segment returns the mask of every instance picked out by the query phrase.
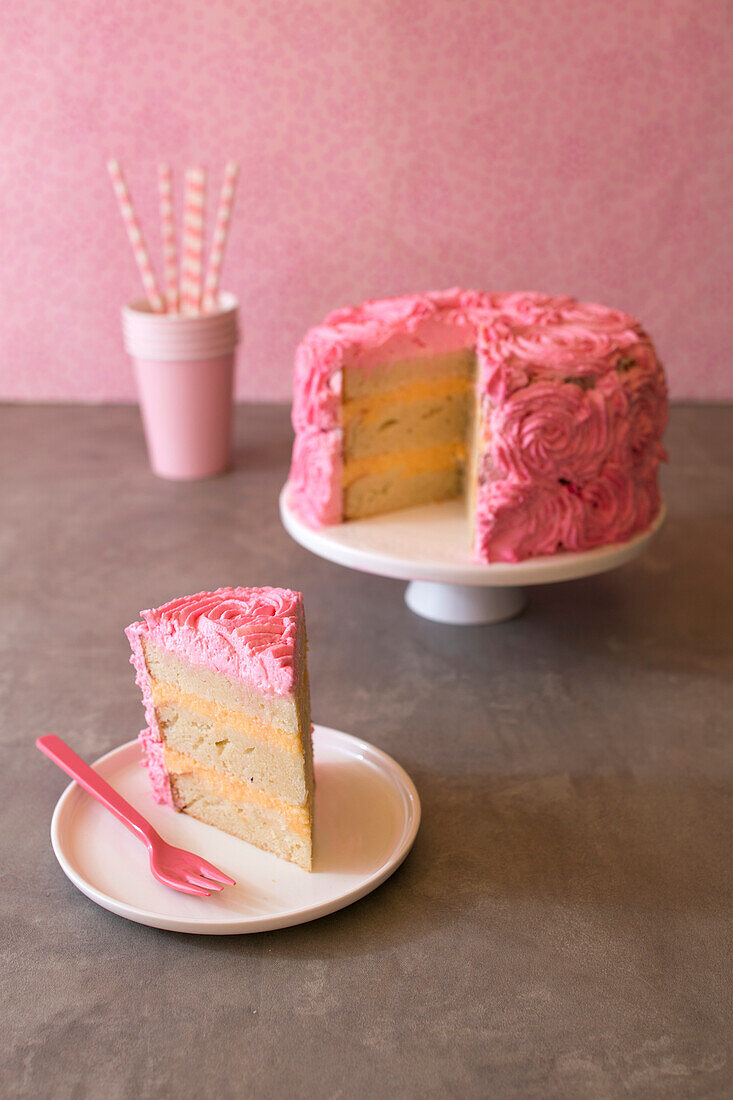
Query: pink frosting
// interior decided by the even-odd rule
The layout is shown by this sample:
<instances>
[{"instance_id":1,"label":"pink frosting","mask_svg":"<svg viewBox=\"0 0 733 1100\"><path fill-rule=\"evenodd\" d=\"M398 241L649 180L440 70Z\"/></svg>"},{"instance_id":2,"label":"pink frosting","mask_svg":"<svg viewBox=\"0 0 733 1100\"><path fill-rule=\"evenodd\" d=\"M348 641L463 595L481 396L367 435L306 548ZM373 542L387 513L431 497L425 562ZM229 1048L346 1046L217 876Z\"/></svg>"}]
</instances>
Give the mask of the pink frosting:
<instances>
[{"instance_id":1,"label":"pink frosting","mask_svg":"<svg viewBox=\"0 0 733 1100\"><path fill-rule=\"evenodd\" d=\"M174 806L174 801L164 757L163 742L149 726L140 732L138 739L143 752L143 764L147 770L153 796L156 802L165 805Z\"/></svg>"},{"instance_id":2,"label":"pink frosting","mask_svg":"<svg viewBox=\"0 0 733 1100\"><path fill-rule=\"evenodd\" d=\"M132 651L131 661L136 671L136 681L141 690L148 728L142 731L139 739L142 745L154 795L157 801L172 805L173 801L163 758L162 739L156 716L142 645L143 638L185 660L251 684L260 690L283 696L294 692L299 647L304 636L302 597L300 593L280 588L247 588L239 587L199 593L171 601L158 608L141 612L142 619L125 629Z\"/></svg>"},{"instance_id":3,"label":"pink frosting","mask_svg":"<svg viewBox=\"0 0 733 1100\"><path fill-rule=\"evenodd\" d=\"M144 632L144 623L136 622L127 627L125 631L131 646L132 654L130 660L136 672L136 682L141 691L146 720L149 726L141 731L138 738L143 752L143 763L147 768L153 796L158 803L174 806L174 801L163 756L162 740L152 699L150 681L145 662L141 639Z\"/></svg>"},{"instance_id":4,"label":"pink frosting","mask_svg":"<svg viewBox=\"0 0 733 1100\"><path fill-rule=\"evenodd\" d=\"M341 368L354 365L366 370L386 361L457 349L475 344L477 324L484 318L488 320L493 311L491 295L454 289L392 299L368 301L359 306L346 307L329 314L320 325L310 330L296 352L292 419L296 434L306 430L324 432L340 427Z\"/></svg>"},{"instance_id":5,"label":"pink frosting","mask_svg":"<svg viewBox=\"0 0 733 1100\"><path fill-rule=\"evenodd\" d=\"M494 459L503 472L520 480L557 480L562 478L579 484L594 476L626 430L627 398L619 378L614 372L606 376L590 392L584 392L577 384L543 379L515 390L491 411L490 422Z\"/></svg>"},{"instance_id":6,"label":"pink frosting","mask_svg":"<svg viewBox=\"0 0 733 1100\"><path fill-rule=\"evenodd\" d=\"M553 554L561 550L581 551L625 540L646 529L657 514L661 504L655 467L640 477L613 463L607 463L596 478L579 488L571 484L561 484L556 487L538 482L523 482L510 477L481 486L480 493L477 540L481 547L483 560L491 562L517 562L532 556Z\"/></svg>"},{"instance_id":7,"label":"pink frosting","mask_svg":"<svg viewBox=\"0 0 733 1100\"><path fill-rule=\"evenodd\" d=\"M478 500L477 543L487 561L517 562L531 555L552 554L560 548L578 549L577 536L582 516L582 504L577 494L568 486L562 486L559 491L544 485L507 478L494 482L489 482L479 487Z\"/></svg>"},{"instance_id":8,"label":"pink frosting","mask_svg":"<svg viewBox=\"0 0 733 1100\"><path fill-rule=\"evenodd\" d=\"M665 455L660 442L667 416L667 393L663 371L648 336L630 315L597 304L533 293L492 294L457 289L368 303L335 312L307 335L296 355L293 418L296 435L290 479L292 507L313 527L342 520L341 461L341 368L348 366L369 370L378 363L463 347L476 347L482 415L481 477L477 501L475 555L480 561L517 560L562 549L578 549L621 540L648 525L660 507L656 468Z\"/></svg>"},{"instance_id":9,"label":"pink frosting","mask_svg":"<svg viewBox=\"0 0 733 1100\"><path fill-rule=\"evenodd\" d=\"M294 690L296 647L302 614L302 597L300 593L280 588L243 588L239 587L199 593L171 601L156 609L141 612L143 622L127 629L134 630L137 626L155 644L192 663L203 665L217 672L252 683L258 689L285 696Z\"/></svg>"},{"instance_id":10,"label":"pink frosting","mask_svg":"<svg viewBox=\"0 0 733 1100\"><path fill-rule=\"evenodd\" d=\"M624 385L629 398L630 410L629 440L632 452L641 461L647 452L652 452L659 460L666 460L666 454L661 444L661 438L667 423L668 409L666 384L662 368L655 356L650 343L634 349L638 367L629 371L624 378Z\"/></svg>"},{"instance_id":11,"label":"pink frosting","mask_svg":"<svg viewBox=\"0 0 733 1100\"><path fill-rule=\"evenodd\" d=\"M604 466L599 476L582 487L583 510L582 525L578 538L580 549L590 548L607 543L627 539L636 531L649 524L648 508L639 509L635 482L629 470L613 463ZM638 493L642 504L647 505L642 493Z\"/></svg>"},{"instance_id":12,"label":"pink frosting","mask_svg":"<svg viewBox=\"0 0 733 1100\"><path fill-rule=\"evenodd\" d=\"M302 519L313 527L339 523L342 516L342 488L341 483L342 461L342 444L341 433L335 429L322 432L308 428L297 434L294 442L289 482L290 490L290 501L296 502L297 510Z\"/></svg>"}]
</instances>

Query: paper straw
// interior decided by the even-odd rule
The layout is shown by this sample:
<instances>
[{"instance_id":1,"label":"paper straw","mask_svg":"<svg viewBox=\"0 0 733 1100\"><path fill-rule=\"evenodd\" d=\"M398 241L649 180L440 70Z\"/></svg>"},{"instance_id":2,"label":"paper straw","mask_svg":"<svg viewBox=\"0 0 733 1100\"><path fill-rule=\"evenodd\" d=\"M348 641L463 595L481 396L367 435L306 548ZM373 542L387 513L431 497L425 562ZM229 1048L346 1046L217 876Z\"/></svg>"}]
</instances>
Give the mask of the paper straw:
<instances>
[{"instance_id":1,"label":"paper straw","mask_svg":"<svg viewBox=\"0 0 733 1100\"><path fill-rule=\"evenodd\" d=\"M204 214L206 183L206 171L202 168L191 168L186 171L183 228L181 300L182 313L196 314L200 312L201 287L203 268L204 230Z\"/></svg>"},{"instance_id":2,"label":"paper straw","mask_svg":"<svg viewBox=\"0 0 733 1100\"><path fill-rule=\"evenodd\" d=\"M177 314L179 302L178 271L175 231L173 213L172 184L172 172L170 164L160 164L158 168L158 180L161 232L164 263L165 292L167 312Z\"/></svg>"},{"instance_id":3,"label":"paper straw","mask_svg":"<svg viewBox=\"0 0 733 1100\"><path fill-rule=\"evenodd\" d=\"M204 289L203 307L204 313L214 310L218 295L220 276L232 210L238 170L238 165L230 160L225 167L219 205L217 213Z\"/></svg>"},{"instance_id":4,"label":"paper straw","mask_svg":"<svg viewBox=\"0 0 733 1100\"><path fill-rule=\"evenodd\" d=\"M120 211L140 274L147 298L151 309L156 312L161 312L165 309L163 300L158 290L152 266L120 164L116 159L109 159L107 165Z\"/></svg>"}]
</instances>

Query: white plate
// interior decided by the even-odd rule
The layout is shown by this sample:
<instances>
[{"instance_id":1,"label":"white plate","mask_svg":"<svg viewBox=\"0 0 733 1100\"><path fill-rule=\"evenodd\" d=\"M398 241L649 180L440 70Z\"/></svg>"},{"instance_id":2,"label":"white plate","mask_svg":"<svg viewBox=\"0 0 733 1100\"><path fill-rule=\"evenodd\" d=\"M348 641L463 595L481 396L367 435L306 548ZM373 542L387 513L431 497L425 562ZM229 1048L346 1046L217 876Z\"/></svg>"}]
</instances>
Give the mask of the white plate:
<instances>
[{"instance_id":1,"label":"white plate","mask_svg":"<svg viewBox=\"0 0 733 1100\"><path fill-rule=\"evenodd\" d=\"M313 742L317 792L314 817L314 871L310 873L196 820L153 803L137 740L126 743L96 761L94 768L151 822L165 840L198 853L235 879L237 885L200 900L160 885L150 873L146 848L103 807L74 783L65 790L55 808L51 829L53 849L65 874L83 894L104 908L133 921L169 930L203 934L251 933L292 926L334 912L374 890L402 863L414 841L420 821L420 800L410 777L391 757L363 740L335 730L315 725Z\"/></svg>"}]
</instances>

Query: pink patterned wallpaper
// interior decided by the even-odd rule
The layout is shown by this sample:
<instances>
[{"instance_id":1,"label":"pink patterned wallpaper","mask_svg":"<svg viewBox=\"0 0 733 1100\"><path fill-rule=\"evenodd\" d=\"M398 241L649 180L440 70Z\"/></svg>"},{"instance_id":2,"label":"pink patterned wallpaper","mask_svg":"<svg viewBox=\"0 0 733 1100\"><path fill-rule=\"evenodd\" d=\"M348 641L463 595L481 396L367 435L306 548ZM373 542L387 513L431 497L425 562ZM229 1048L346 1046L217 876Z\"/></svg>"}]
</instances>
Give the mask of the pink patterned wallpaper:
<instances>
[{"instance_id":1,"label":"pink patterned wallpaper","mask_svg":"<svg viewBox=\"0 0 733 1100\"><path fill-rule=\"evenodd\" d=\"M241 398L288 398L293 350L303 331L331 309L360 299L457 284L497 289L533 288L599 300L639 315L657 341L677 398L733 398L733 373L728 355L731 305L731 41L733 6L725 0L300 0L65 0L30 0L6 7L0 24L2 109L0 113L0 302L0 396L12 399L126 400L134 396L132 375L121 346L118 311L122 300L138 293L138 280L103 163L110 154L121 157L146 233L157 242L155 176L157 160L171 158L179 178L188 163L208 164L216 187L225 158L241 161L241 186L223 284L241 298L246 339L239 357Z\"/></svg>"}]
</instances>

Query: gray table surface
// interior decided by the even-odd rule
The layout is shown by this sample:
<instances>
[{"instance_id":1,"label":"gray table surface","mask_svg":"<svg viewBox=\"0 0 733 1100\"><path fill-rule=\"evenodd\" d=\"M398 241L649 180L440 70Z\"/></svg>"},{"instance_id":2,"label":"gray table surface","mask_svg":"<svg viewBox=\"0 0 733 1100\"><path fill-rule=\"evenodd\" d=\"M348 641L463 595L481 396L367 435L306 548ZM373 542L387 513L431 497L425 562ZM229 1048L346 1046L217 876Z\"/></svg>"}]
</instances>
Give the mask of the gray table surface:
<instances>
[{"instance_id":1,"label":"gray table surface","mask_svg":"<svg viewBox=\"0 0 733 1100\"><path fill-rule=\"evenodd\" d=\"M190 485L159 482L148 472L137 410L129 407L7 407L0 409L2 601L1 640L3 1025L0 1095L37 1097L238 1097L484 1096L501 1097L731 1096L731 982L732 848L733 408L675 408L667 438L672 460L664 478L670 519L646 556L614 573L534 590L524 616L501 626L462 628L431 624L406 610L401 583L351 572L313 557L290 541L277 520L277 494L286 474L291 431L283 407L251 407L238 412L236 469L226 477ZM393 754L411 772L423 800L423 823L413 852L398 873L371 896L330 917L285 931L238 937L190 937L130 924L87 901L64 877L49 847L50 815L67 779L33 748L35 736L56 731L91 760L137 733L142 713L122 630L140 611L174 596L220 585L265 583L300 588L307 599L314 719L369 739Z\"/></svg>"}]
</instances>

